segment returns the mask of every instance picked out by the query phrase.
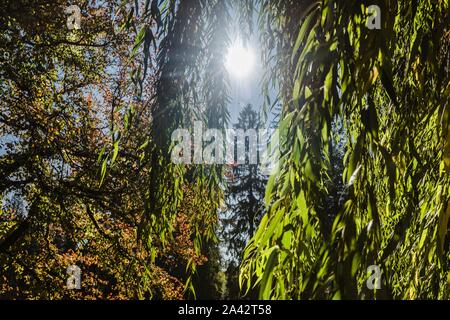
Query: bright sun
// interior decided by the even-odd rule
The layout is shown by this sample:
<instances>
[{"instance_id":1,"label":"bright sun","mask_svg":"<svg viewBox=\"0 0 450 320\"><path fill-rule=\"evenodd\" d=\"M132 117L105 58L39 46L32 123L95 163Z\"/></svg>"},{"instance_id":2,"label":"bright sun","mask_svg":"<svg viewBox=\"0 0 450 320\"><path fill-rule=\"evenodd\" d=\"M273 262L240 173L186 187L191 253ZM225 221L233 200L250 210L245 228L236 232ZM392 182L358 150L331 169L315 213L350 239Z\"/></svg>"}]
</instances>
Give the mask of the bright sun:
<instances>
[{"instance_id":1,"label":"bright sun","mask_svg":"<svg viewBox=\"0 0 450 320\"><path fill-rule=\"evenodd\" d=\"M252 50L248 47L244 47L241 41L235 41L229 49L227 55L225 64L227 69L229 73L237 78L244 78L249 75L253 68L255 63L255 57Z\"/></svg>"}]
</instances>

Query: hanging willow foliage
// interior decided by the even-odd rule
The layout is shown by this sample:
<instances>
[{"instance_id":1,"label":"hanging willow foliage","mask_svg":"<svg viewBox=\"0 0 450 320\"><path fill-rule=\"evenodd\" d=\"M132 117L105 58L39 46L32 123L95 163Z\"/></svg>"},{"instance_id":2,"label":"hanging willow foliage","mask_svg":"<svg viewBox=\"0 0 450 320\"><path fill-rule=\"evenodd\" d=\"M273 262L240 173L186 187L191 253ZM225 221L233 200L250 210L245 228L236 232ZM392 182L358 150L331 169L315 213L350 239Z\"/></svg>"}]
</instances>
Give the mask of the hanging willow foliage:
<instances>
[{"instance_id":1,"label":"hanging willow foliage","mask_svg":"<svg viewBox=\"0 0 450 320\"><path fill-rule=\"evenodd\" d=\"M271 176L266 191L269 210L246 249L240 280L244 291L256 286L260 287L260 299L339 298L450 298L449 258L450 176L450 138L449 134L450 58L449 4L447 0L399 1L281 1L260 0L254 3L260 10L259 23L269 75L265 82L277 82L283 107L280 128L287 130L282 144L279 170ZM345 123L346 147L344 178L349 193L339 212L331 213L320 209L320 200L328 194L326 183L330 169L329 150L332 122L339 118ZM369 290L366 285L367 267L377 264L382 272L381 290ZM369 5L378 5L381 10L381 30L366 27Z\"/></svg>"},{"instance_id":2,"label":"hanging willow foliage","mask_svg":"<svg viewBox=\"0 0 450 320\"><path fill-rule=\"evenodd\" d=\"M188 1L166 0L147 0L145 1L124 1L121 10L129 13L122 23L121 30L135 31L135 42L130 57L135 63L130 75L136 87L137 100L142 98L142 89L146 79L148 66L155 61L158 70L153 76L157 79L155 93L150 102L152 119L148 140L142 147L144 153L141 161L150 163L151 171L149 184L141 187L147 188L145 219L141 220L138 236L149 251L155 250L155 242L164 244L174 237L174 221L185 194L183 187L185 184L196 185L195 194L205 194L207 199L201 200L211 204L208 220L217 221L217 212L223 201L222 166L188 166L172 163L171 158L172 143L171 136L176 129L185 128L193 128L194 121L200 121L206 126L217 128L225 128L229 118L227 107L229 101L227 77L222 63L228 43L229 1L216 1L196 0ZM201 253L202 241L216 238L215 229L217 224L200 221L193 227L196 232L193 236L196 253ZM191 275L196 271L196 264L193 260L188 262L187 267ZM186 288L195 294L191 276L185 283ZM149 261L150 267L156 261Z\"/></svg>"},{"instance_id":3,"label":"hanging willow foliage","mask_svg":"<svg viewBox=\"0 0 450 320\"><path fill-rule=\"evenodd\" d=\"M185 1L146 1L151 21L155 21L160 32L154 33L151 24L138 33L135 48L144 47L144 75L151 41L158 53L159 82L147 155L151 157L153 181L149 188L149 219L142 224L146 239L171 233L170 222L176 204L182 196L179 182L188 177L206 183L212 193L220 190L220 168L199 167L195 170L171 164L168 159L169 135L178 125L187 125L200 118L208 124L220 126L227 122L227 84L220 64L228 37L220 33L220 26L227 26L227 11L230 4L241 14L242 32L251 32L253 11L259 11L258 27L261 38L263 62L266 68L263 91L267 93L270 85L275 85L282 107L279 167L269 180L266 191L268 211L245 251L240 280L244 292L258 285L261 299L338 298L450 298L449 247L450 189L449 178L450 162L449 63L450 59L449 0L398 1L388 0L358 1L306 0ZM332 128L335 121L343 122L346 147L343 176L346 198L339 210L332 212L323 207L323 199L329 195L330 153L333 142ZM369 290L366 284L368 266L377 265L382 272L381 290ZM368 8L376 4L381 10L381 29L370 29L366 25L370 15Z\"/></svg>"}]
</instances>

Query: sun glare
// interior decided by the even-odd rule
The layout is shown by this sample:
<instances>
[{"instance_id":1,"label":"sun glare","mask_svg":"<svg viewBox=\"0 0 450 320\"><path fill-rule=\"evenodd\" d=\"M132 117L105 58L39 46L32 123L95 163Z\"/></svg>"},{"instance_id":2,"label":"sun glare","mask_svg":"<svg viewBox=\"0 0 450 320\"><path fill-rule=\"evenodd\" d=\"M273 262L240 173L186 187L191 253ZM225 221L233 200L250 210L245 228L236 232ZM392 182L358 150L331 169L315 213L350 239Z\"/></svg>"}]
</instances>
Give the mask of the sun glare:
<instances>
[{"instance_id":1,"label":"sun glare","mask_svg":"<svg viewBox=\"0 0 450 320\"><path fill-rule=\"evenodd\" d=\"M241 41L235 41L229 49L227 55L225 64L227 69L230 74L237 78L241 79L247 77L250 73L254 67L255 63L255 57L253 51L248 47L244 47Z\"/></svg>"}]
</instances>

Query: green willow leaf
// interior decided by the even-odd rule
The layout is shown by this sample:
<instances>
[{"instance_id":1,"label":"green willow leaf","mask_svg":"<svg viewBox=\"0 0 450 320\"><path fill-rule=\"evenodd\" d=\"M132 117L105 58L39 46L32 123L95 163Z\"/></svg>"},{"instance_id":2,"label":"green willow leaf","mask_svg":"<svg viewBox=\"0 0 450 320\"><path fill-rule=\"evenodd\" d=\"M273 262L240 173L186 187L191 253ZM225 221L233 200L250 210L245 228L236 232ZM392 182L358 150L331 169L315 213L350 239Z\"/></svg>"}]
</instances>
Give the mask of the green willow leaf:
<instances>
[{"instance_id":1,"label":"green willow leaf","mask_svg":"<svg viewBox=\"0 0 450 320\"><path fill-rule=\"evenodd\" d=\"M278 258L279 248L278 246L274 246L268 250L268 257L263 276L261 282L259 294L259 300L269 300L272 288L272 281L274 274L273 272L277 262Z\"/></svg>"}]
</instances>

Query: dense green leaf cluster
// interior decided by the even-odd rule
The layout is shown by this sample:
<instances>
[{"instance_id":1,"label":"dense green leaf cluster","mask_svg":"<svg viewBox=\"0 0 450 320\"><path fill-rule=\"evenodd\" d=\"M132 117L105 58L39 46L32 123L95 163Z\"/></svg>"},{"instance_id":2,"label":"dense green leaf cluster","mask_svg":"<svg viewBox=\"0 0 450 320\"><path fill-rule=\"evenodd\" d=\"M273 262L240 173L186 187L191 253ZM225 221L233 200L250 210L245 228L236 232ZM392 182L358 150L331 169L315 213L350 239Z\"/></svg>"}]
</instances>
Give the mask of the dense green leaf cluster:
<instances>
[{"instance_id":1,"label":"dense green leaf cluster","mask_svg":"<svg viewBox=\"0 0 450 320\"><path fill-rule=\"evenodd\" d=\"M268 59L273 70L271 79L279 84L283 109L280 127L286 130L281 149L281 167L270 179L266 190L269 210L247 248L241 274L242 285L247 288L260 284L260 298L288 299L309 298L449 298L449 288L449 146L448 123L450 88L449 1L325 1L257 1L261 7L260 22ZM329 147L332 143L331 126L335 120L344 121L346 148L343 175L348 194L328 231L327 218L320 206L321 200L329 194L327 183L331 168ZM369 290L366 285L367 267L378 264L382 272L381 290ZM381 30L367 28L368 5L377 4L381 10Z\"/></svg>"}]
</instances>

